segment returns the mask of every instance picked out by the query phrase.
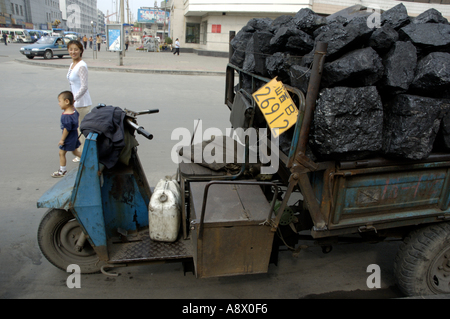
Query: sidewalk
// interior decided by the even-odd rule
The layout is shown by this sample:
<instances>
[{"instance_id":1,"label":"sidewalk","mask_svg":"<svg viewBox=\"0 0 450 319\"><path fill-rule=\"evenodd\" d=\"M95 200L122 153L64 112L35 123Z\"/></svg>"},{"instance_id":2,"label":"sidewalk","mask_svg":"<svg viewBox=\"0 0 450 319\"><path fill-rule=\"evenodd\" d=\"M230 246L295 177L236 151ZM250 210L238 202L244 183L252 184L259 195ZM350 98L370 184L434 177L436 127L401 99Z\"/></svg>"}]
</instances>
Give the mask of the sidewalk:
<instances>
[{"instance_id":1,"label":"sidewalk","mask_svg":"<svg viewBox=\"0 0 450 319\"><path fill-rule=\"evenodd\" d=\"M83 52L83 60L87 63L89 70L124 72L149 73L192 75L225 75L226 67L229 58L205 56L201 56L193 53L180 53L180 55L174 55L170 52L154 52L138 51L134 47L130 47L123 59L123 66L119 66L119 53L105 51L103 46L100 52L97 52L97 58L93 59L93 50L88 48ZM40 66L64 68L68 68L72 61L70 56L64 56L62 59L55 57L47 61L41 57L36 57L31 60L27 59L24 55L16 59L17 62Z\"/></svg>"}]
</instances>

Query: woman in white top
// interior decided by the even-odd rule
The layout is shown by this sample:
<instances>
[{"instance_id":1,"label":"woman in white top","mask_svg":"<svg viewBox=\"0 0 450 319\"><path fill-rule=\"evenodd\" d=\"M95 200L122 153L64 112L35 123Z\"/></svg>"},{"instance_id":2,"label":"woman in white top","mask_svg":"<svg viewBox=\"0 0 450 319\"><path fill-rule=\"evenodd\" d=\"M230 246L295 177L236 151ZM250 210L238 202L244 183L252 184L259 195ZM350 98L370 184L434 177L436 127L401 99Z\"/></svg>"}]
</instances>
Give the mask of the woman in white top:
<instances>
[{"instance_id":1,"label":"woman in white top","mask_svg":"<svg viewBox=\"0 0 450 319\"><path fill-rule=\"evenodd\" d=\"M86 63L82 59L82 55L84 51L83 45L78 40L73 40L68 43L68 52L72 58L72 62L69 68L67 76L75 101L74 105L79 115L79 128L81 123L81 122L87 113L89 113L92 103L88 88L88 68ZM82 134L80 137L81 146L78 150L82 153L85 138ZM80 159L77 156L73 161L77 163ZM79 133L80 135L80 130L78 127Z\"/></svg>"}]
</instances>

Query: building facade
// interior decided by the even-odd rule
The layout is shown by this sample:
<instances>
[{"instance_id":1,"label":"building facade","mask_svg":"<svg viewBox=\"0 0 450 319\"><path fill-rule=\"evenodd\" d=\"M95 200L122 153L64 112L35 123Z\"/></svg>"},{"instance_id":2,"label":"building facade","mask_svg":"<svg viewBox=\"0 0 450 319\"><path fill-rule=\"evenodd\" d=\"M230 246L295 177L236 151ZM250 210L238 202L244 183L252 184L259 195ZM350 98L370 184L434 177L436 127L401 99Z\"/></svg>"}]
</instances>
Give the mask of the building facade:
<instances>
[{"instance_id":1,"label":"building facade","mask_svg":"<svg viewBox=\"0 0 450 319\"><path fill-rule=\"evenodd\" d=\"M69 31L74 31L83 34L89 34L92 32L91 21L98 22L97 0L0 0L0 25L4 27L11 27L31 29L50 30L55 26L55 22L59 22L57 28ZM103 19L100 24L104 25Z\"/></svg>"},{"instance_id":2,"label":"building facade","mask_svg":"<svg viewBox=\"0 0 450 319\"><path fill-rule=\"evenodd\" d=\"M62 12L62 18L66 23L67 27L67 31L73 31L79 33L83 35L87 35L92 33L92 27L91 22L98 22L97 0L59 0Z\"/></svg>"},{"instance_id":3,"label":"building facade","mask_svg":"<svg viewBox=\"0 0 450 319\"><path fill-rule=\"evenodd\" d=\"M60 8L59 1L51 0L0 0L0 24L4 26L9 26L18 28L39 29L48 30L52 28L52 24L57 20L61 21L62 15Z\"/></svg>"},{"instance_id":4,"label":"building facade","mask_svg":"<svg viewBox=\"0 0 450 319\"><path fill-rule=\"evenodd\" d=\"M178 38L182 48L202 51L229 52L229 32L234 31L238 32L250 19L267 17L273 19L283 15L294 15L303 8L308 8L319 14L326 16L356 4L371 7L375 6L383 11L393 7L401 2L393 0L285 0L281 4L268 0L236 0L232 2L226 1L196 0L173 0L170 6L170 31L169 36L174 39ZM450 0L423 0L409 1L402 1L410 16L415 16L430 8L434 8L441 12L450 21Z\"/></svg>"}]
</instances>

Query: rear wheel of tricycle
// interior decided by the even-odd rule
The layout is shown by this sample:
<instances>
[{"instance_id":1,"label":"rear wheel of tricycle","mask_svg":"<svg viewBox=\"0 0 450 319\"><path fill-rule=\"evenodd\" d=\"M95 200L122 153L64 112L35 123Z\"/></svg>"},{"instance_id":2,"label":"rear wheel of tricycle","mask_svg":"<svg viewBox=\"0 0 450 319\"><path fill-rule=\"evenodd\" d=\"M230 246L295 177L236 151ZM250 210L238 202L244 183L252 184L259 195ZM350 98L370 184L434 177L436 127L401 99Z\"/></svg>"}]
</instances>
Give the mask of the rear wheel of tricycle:
<instances>
[{"instance_id":1,"label":"rear wheel of tricycle","mask_svg":"<svg viewBox=\"0 0 450 319\"><path fill-rule=\"evenodd\" d=\"M47 259L51 263L66 272L68 265L75 264L79 266L82 274L96 273L100 271L101 266L97 255L87 239L81 249L76 246L82 232L80 225L71 213L62 209L49 209L43 217L39 226L38 233L38 244L43 254Z\"/></svg>"},{"instance_id":2,"label":"rear wheel of tricycle","mask_svg":"<svg viewBox=\"0 0 450 319\"><path fill-rule=\"evenodd\" d=\"M399 250L395 260L394 269L398 286L407 296L421 296L437 294L450 294L450 223L440 223L421 228L413 231L406 237Z\"/></svg>"}]
</instances>

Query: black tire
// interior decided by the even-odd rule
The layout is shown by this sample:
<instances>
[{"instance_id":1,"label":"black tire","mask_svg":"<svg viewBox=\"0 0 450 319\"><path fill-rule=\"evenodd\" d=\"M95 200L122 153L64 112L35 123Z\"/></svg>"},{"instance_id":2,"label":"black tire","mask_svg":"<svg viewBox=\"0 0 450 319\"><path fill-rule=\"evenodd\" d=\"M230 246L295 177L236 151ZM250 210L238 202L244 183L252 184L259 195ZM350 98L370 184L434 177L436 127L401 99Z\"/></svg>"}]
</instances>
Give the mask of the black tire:
<instances>
[{"instance_id":1,"label":"black tire","mask_svg":"<svg viewBox=\"0 0 450 319\"><path fill-rule=\"evenodd\" d=\"M82 230L78 222L70 212L62 209L49 209L43 217L40 223L38 231L38 244L43 254L50 263L62 270L67 271L67 267L73 263L79 266L82 274L99 273L101 264L97 255L87 239L81 252L75 251L75 247L78 237Z\"/></svg>"},{"instance_id":2,"label":"black tire","mask_svg":"<svg viewBox=\"0 0 450 319\"><path fill-rule=\"evenodd\" d=\"M399 288L408 296L421 296L437 294L450 294L450 223L439 223L412 231L404 240L396 256L394 266L394 271Z\"/></svg>"},{"instance_id":3,"label":"black tire","mask_svg":"<svg viewBox=\"0 0 450 319\"><path fill-rule=\"evenodd\" d=\"M51 59L53 58L53 54L51 50L46 50L48 51L45 51L44 55L44 59Z\"/></svg>"}]
</instances>

